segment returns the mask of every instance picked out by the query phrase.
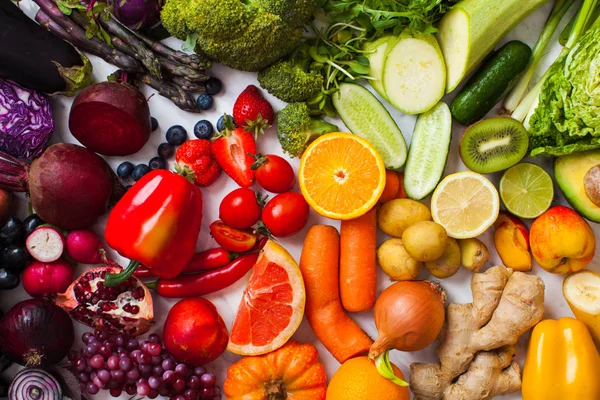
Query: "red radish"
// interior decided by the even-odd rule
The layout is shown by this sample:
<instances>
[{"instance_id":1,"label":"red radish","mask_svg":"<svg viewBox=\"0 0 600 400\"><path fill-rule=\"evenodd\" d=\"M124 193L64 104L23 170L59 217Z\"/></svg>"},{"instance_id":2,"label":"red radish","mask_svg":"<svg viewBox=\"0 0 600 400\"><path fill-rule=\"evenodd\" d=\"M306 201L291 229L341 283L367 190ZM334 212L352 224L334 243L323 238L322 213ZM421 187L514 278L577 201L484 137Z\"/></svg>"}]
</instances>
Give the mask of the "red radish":
<instances>
[{"instance_id":1,"label":"red radish","mask_svg":"<svg viewBox=\"0 0 600 400\"><path fill-rule=\"evenodd\" d=\"M25 269L22 276L22 280L24 289L30 296L34 298L65 292L74 279L74 274L72 266L66 260L60 259L53 262L47 263L36 261L29 264Z\"/></svg>"},{"instance_id":2,"label":"red radish","mask_svg":"<svg viewBox=\"0 0 600 400\"><path fill-rule=\"evenodd\" d=\"M71 132L81 143L94 152L110 156L124 156L133 154L140 150L148 140L151 130L150 113L148 104L141 92L131 86L114 82L100 82L92 85L80 92L74 101L69 114L69 128Z\"/></svg>"},{"instance_id":3,"label":"red radish","mask_svg":"<svg viewBox=\"0 0 600 400\"><path fill-rule=\"evenodd\" d=\"M90 264L110 264L113 262L107 257L107 252L102 242L96 233L90 230L76 230L68 233L66 241L66 250L69 257L77 263Z\"/></svg>"},{"instance_id":4,"label":"red radish","mask_svg":"<svg viewBox=\"0 0 600 400\"><path fill-rule=\"evenodd\" d=\"M110 201L123 194L124 189L104 159L88 149L74 144L59 143L50 146L36 159L30 165L26 162L0 152L0 176L0 188L19 192L28 191L31 203L37 214L47 223L70 230L87 228L106 212Z\"/></svg>"},{"instance_id":5,"label":"red radish","mask_svg":"<svg viewBox=\"0 0 600 400\"><path fill-rule=\"evenodd\" d=\"M49 263L57 260L62 256L65 245L65 241L61 232L57 228L45 225L37 228L26 238L26 247L31 256L36 260L43 263Z\"/></svg>"}]
</instances>

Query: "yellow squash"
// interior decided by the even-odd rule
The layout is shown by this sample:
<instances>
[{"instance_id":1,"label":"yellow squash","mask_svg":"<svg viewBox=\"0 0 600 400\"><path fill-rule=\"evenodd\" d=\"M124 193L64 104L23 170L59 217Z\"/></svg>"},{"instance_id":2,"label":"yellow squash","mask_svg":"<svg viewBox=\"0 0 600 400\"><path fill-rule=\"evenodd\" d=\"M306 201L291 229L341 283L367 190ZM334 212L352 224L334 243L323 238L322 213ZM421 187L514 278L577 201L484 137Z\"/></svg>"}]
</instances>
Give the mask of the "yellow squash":
<instances>
[{"instance_id":1,"label":"yellow squash","mask_svg":"<svg viewBox=\"0 0 600 400\"><path fill-rule=\"evenodd\" d=\"M600 400L600 357L587 327L581 322L572 318L562 318L558 320L545 320L539 323L533 330L528 349L523 373L522 394L523 400L564 400L568 399L585 400Z\"/></svg>"}]
</instances>

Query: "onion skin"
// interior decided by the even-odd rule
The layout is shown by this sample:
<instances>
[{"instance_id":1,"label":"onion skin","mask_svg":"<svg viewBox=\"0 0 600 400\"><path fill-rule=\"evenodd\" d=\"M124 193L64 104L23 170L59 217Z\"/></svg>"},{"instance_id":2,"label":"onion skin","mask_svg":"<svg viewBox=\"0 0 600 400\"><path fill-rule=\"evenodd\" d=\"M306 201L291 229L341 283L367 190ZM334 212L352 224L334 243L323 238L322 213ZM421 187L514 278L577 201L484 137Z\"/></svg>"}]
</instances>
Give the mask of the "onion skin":
<instances>
[{"instance_id":1,"label":"onion skin","mask_svg":"<svg viewBox=\"0 0 600 400\"><path fill-rule=\"evenodd\" d=\"M373 360L381 354L390 349L395 349L409 352L421 350L430 345L439 335L445 319L445 293L439 284L429 281L401 281L392 285L382 292L377 301L374 308L374 320L379 333L376 341L371 347L369 353L369 359Z\"/></svg>"},{"instance_id":2,"label":"onion skin","mask_svg":"<svg viewBox=\"0 0 600 400\"><path fill-rule=\"evenodd\" d=\"M40 367L45 368L56 364L66 357L74 342L74 331L72 321L68 314L59 307L42 299L29 299L16 304L0 321L0 351L11 361L30 367Z\"/></svg>"},{"instance_id":3,"label":"onion skin","mask_svg":"<svg viewBox=\"0 0 600 400\"><path fill-rule=\"evenodd\" d=\"M9 388L9 392L8 396L9 400L58 400L62 399L62 390L57 380L46 371L38 369L23 369L14 378Z\"/></svg>"}]
</instances>

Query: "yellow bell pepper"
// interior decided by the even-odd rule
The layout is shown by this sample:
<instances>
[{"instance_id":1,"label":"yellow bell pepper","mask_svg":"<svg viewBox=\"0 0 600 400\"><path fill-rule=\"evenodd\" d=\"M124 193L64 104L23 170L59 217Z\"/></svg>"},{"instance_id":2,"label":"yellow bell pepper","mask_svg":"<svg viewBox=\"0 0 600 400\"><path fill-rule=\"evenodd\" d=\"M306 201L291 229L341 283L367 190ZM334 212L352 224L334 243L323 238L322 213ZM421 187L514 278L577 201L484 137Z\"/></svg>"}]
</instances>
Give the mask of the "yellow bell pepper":
<instances>
[{"instance_id":1,"label":"yellow bell pepper","mask_svg":"<svg viewBox=\"0 0 600 400\"><path fill-rule=\"evenodd\" d=\"M562 318L558 320L545 320L536 325L533 330L528 349L523 373L522 392L522 400L600 400L600 357L587 327L581 322L572 318Z\"/></svg>"}]
</instances>

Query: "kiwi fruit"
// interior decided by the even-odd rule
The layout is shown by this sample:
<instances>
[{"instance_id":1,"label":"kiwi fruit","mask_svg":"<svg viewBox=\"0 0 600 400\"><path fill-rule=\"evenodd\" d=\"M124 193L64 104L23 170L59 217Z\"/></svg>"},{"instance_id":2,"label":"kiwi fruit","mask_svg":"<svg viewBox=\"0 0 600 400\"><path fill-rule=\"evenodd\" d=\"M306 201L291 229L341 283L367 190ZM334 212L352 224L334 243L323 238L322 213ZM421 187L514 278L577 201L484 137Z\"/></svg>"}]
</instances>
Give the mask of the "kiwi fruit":
<instances>
[{"instance_id":1,"label":"kiwi fruit","mask_svg":"<svg viewBox=\"0 0 600 400\"><path fill-rule=\"evenodd\" d=\"M459 152L464 164L473 171L483 174L487 174L504 170L518 163L526 154L529 144L528 134L522 123L510 117L495 117L482 120L468 127L464 132L460 141Z\"/></svg>"}]
</instances>

